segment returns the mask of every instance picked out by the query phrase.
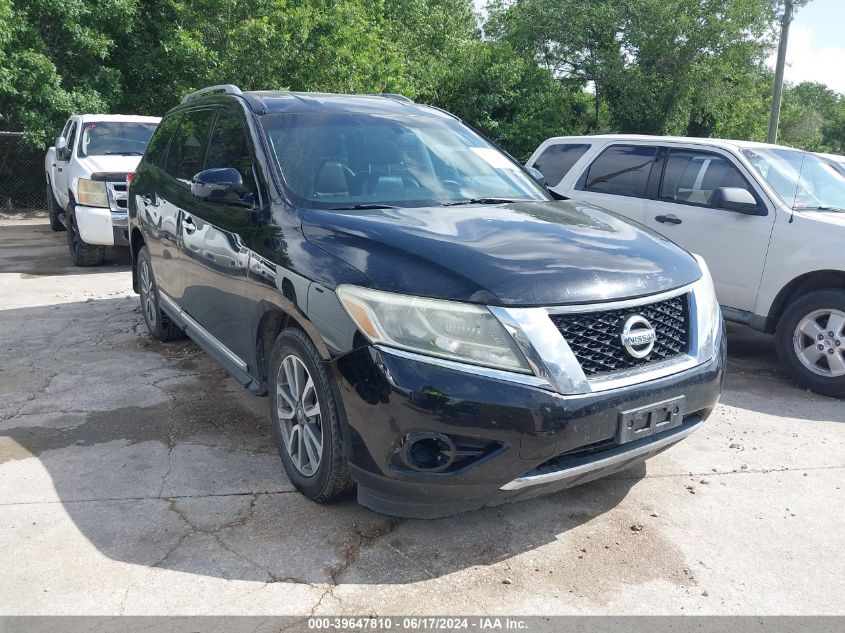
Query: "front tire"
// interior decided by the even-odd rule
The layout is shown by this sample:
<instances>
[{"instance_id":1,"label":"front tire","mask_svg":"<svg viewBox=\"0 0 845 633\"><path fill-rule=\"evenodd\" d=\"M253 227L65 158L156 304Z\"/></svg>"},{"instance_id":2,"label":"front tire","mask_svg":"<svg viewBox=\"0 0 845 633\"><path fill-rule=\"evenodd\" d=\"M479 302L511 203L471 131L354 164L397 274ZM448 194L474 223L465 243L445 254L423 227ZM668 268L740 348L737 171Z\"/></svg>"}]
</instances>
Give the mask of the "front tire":
<instances>
[{"instance_id":1,"label":"front tire","mask_svg":"<svg viewBox=\"0 0 845 633\"><path fill-rule=\"evenodd\" d=\"M314 345L302 331L295 328L288 328L279 335L271 353L269 372L270 407L274 438L287 474L294 486L306 497L317 502L324 503L339 498L352 488L338 407L331 388L330 378Z\"/></svg>"},{"instance_id":2,"label":"front tire","mask_svg":"<svg viewBox=\"0 0 845 633\"><path fill-rule=\"evenodd\" d=\"M778 355L786 371L801 385L820 394L835 397L845 397L845 290L835 289L826 289L807 293L790 304L780 318L776 333L776 340Z\"/></svg>"},{"instance_id":3,"label":"front tire","mask_svg":"<svg viewBox=\"0 0 845 633\"><path fill-rule=\"evenodd\" d=\"M85 242L81 239L72 204L66 216L67 220L67 227L68 243L71 258L75 266L85 267L103 265L105 258L105 248L102 246L92 245Z\"/></svg>"},{"instance_id":4,"label":"front tire","mask_svg":"<svg viewBox=\"0 0 845 633\"><path fill-rule=\"evenodd\" d=\"M182 338L185 334L160 308L158 287L154 277L149 253L145 245L139 251L137 258L137 270L141 307L143 316L151 337L159 342L166 342Z\"/></svg>"},{"instance_id":5,"label":"front tire","mask_svg":"<svg viewBox=\"0 0 845 633\"><path fill-rule=\"evenodd\" d=\"M60 207L53 194L51 185L48 183L46 187L47 209L50 227L52 230L58 232L66 230L64 225L59 218L59 211Z\"/></svg>"}]
</instances>

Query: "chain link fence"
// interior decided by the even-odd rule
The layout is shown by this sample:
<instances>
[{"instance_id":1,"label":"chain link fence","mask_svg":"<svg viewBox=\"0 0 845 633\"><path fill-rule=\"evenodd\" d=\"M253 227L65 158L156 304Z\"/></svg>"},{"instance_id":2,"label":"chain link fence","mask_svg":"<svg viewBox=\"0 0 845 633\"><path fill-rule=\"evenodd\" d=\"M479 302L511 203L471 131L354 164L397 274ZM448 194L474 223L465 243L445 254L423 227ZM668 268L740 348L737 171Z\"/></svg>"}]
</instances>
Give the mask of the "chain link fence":
<instances>
[{"instance_id":1,"label":"chain link fence","mask_svg":"<svg viewBox=\"0 0 845 633\"><path fill-rule=\"evenodd\" d=\"M46 209L46 185L44 167L44 150L32 147L24 142L23 133L17 132L0 131L0 212L20 212Z\"/></svg>"}]
</instances>

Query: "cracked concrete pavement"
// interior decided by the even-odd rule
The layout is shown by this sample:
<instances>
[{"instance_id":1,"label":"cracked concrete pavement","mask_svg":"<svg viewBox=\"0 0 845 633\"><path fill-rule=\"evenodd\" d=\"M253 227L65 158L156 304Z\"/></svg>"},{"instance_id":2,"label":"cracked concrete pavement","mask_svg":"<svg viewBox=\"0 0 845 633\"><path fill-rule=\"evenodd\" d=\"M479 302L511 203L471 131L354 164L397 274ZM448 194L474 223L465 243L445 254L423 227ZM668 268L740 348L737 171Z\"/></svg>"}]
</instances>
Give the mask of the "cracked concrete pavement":
<instances>
[{"instance_id":1,"label":"cracked concrete pavement","mask_svg":"<svg viewBox=\"0 0 845 633\"><path fill-rule=\"evenodd\" d=\"M729 373L721 404L704 428L679 445L631 471L552 496L436 521L397 520L375 514L350 501L319 507L297 495L285 476L271 437L265 401L244 391L189 340L159 345L146 337L126 258L117 253L100 269L70 267L64 233L52 233L44 220L0 220L0 613L7 614L672 614L843 614L845 528L845 407L842 402L806 392L789 381L777 367L770 338L736 326L729 329Z\"/></svg>"}]
</instances>

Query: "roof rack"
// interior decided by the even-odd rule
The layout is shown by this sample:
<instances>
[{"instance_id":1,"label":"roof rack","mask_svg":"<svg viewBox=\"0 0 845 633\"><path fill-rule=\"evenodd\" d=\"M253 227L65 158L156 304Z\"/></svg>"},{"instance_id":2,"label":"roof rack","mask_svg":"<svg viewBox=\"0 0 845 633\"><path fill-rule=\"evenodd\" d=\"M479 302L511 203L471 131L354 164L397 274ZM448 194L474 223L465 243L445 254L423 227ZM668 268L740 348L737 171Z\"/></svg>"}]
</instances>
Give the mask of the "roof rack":
<instances>
[{"instance_id":1,"label":"roof rack","mask_svg":"<svg viewBox=\"0 0 845 633\"><path fill-rule=\"evenodd\" d=\"M378 96L391 99L396 101L408 103L413 103L413 100L404 95L396 93L391 93L384 92L380 93L367 93L368 96Z\"/></svg>"},{"instance_id":2,"label":"roof rack","mask_svg":"<svg viewBox=\"0 0 845 633\"><path fill-rule=\"evenodd\" d=\"M221 93L239 95L243 92L236 86L232 84L223 84L219 85L210 86L188 94L184 97L181 103L184 104L193 99L206 94Z\"/></svg>"}]
</instances>

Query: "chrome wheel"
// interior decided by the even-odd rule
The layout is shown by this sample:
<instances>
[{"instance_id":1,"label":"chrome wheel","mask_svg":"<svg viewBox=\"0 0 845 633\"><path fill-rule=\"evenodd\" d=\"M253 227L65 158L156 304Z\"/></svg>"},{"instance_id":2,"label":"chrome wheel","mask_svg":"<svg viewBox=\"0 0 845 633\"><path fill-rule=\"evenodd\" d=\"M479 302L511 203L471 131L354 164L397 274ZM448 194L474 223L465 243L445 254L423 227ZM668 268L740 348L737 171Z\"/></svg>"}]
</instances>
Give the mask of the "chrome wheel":
<instances>
[{"instance_id":1,"label":"chrome wheel","mask_svg":"<svg viewBox=\"0 0 845 633\"><path fill-rule=\"evenodd\" d=\"M313 379L302 360L294 355L288 355L282 360L276 381L277 403L277 413L284 446L293 464L300 473L306 476L313 476L317 471L321 462L323 446L322 420L319 400Z\"/></svg>"},{"instance_id":2,"label":"chrome wheel","mask_svg":"<svg viewBox=\"0 0 845 633\"><path fill-rule=\"evenodd\" d=\"M157 307L155 301L155 287L151 272L148 263L145 259L140 261L139 273L141 285L140 292L142 308L150 330L155 329L157 318Z\"/></svg>"},{"instance_id":3,"label":"chrome wheel","mask_svg":"<svg viewBox=\"0 0 845 633\"><path fill-rule=\"evenodd\" d=\"M793 334L793 343L796 356L807 369L816 374L828 378L845 377L845 312L834 309L820 309L812 312L800 320Z\"/></svg>"}]
</instances>

